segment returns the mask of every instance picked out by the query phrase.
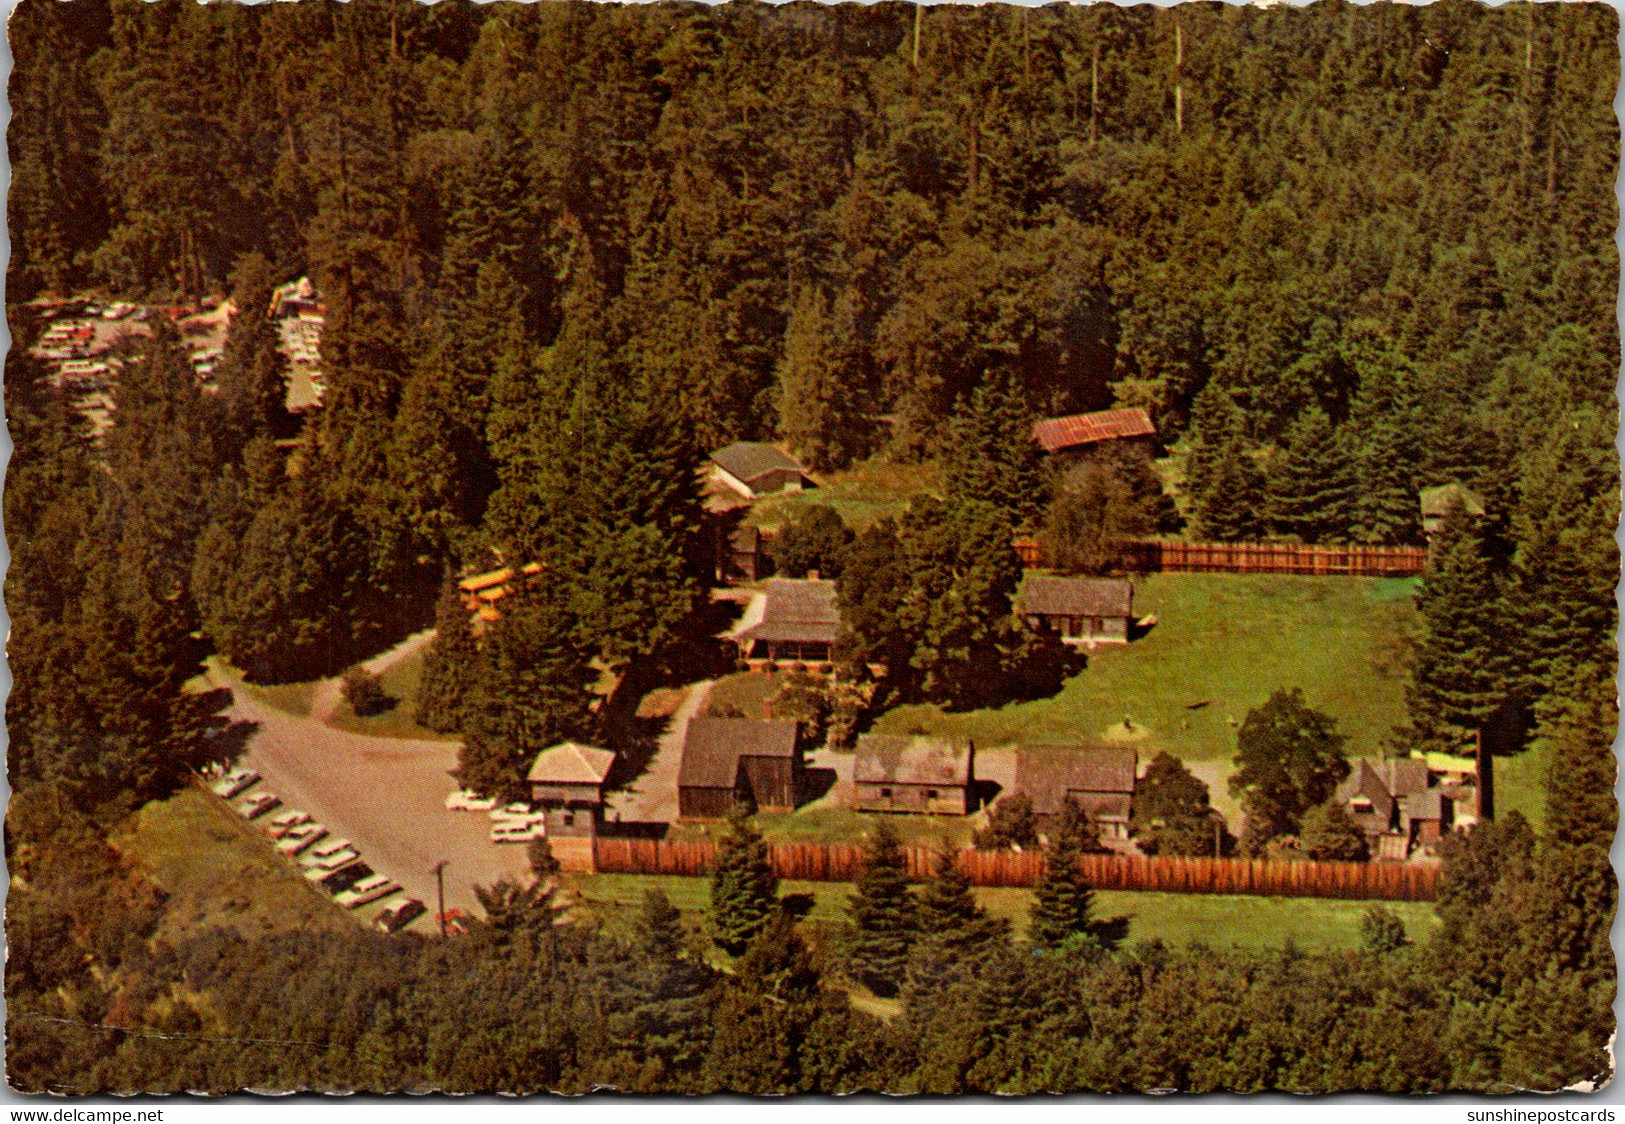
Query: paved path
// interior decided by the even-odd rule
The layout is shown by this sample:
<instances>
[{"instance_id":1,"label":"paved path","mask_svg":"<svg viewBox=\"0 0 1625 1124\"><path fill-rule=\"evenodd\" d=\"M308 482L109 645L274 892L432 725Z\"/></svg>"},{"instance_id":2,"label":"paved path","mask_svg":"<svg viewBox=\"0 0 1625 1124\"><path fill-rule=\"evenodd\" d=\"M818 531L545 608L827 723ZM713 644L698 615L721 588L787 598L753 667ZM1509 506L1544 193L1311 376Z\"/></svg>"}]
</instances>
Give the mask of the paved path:
<instances>
[{"instance_id":1,"label":"paved path","mask_svg":"<svg viewBox=\"0 0 1625 1124\"><path fill-rule=\"evenodd\" d=\"M489 884L503 876L528 877L526 848L517 844L497 845L489 841L490 820L486 814L445 811L444 799L456 786L448 771L456 766L458 745L454 742L379 738L336 730L312 718L289 715L258 703L236 690L228 715L232 720L258 723L239 762L261 773L263 780L250 791L271 791L283 799L283 807L306 810L329 831L352 841L370 866L400 883L408 895L426 902L430 912L414 926L428 931L436 900L435 864L445 859L446 905L479 915L472 883ZM211 673L212 686L229 686Z\"/></svg>"},{"instance_id":2,"label":"paved path","mask_svg":"<svg viewBox=\"0 0 1625 1124\"><path fill-rule=\"evenodd\" d=\"M625 789L608 794L606 801L606 818L632 822L676 822L679 811L677 778L688 721L702 711L709 699L714 680L706 680L690 686L683 701L670 718L654 755L644 773Z\"/></svg>"}]
</instances>

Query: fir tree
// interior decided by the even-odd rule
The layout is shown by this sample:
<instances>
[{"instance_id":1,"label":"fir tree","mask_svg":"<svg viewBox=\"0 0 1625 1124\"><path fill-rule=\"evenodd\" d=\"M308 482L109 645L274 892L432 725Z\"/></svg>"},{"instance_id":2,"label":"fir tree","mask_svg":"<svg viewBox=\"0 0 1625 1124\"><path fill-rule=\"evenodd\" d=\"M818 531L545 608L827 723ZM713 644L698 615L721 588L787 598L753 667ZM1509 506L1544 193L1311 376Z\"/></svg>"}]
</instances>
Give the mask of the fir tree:
<instances>
[{"instance_id":1,"label":"fir tree","mask_svg":"<svg viewBox=\"0 0 1625 1124\"><path fill-rule=\"evenodd\" d=\"M944 458L945 490L950 506L981 502L995 506L1015 525L1031 521L1041 512L1045 499L1045 484L1038 450L1032 436L1033 418L1014 375L1003 368L987 373L962 410L955 413L949 422Z\"/></svg>"},{"instance_id":2,"label":"fir tree","mask_svg":"<svg viewBox=\"0 0 1625 1124\"><path fill-rule=\"evenodd\" d=\"M1513 652L1506 636L1507 608L1489 550L1486 528L1458 508L1448 517L1434 544L1434 564L1424 577L1416 604L1423 628L1415 646L1407 702L1412 725L1421 741L1440 749L1457 749L1507 698L1516 685Z\"/></svg>"},{"instance_id":3,"label":"fir tree","mask_svg":"<svg viewBox=\"0 0 1625 1124\"><path fill-rule=\"evenodd\" d=\"M1343 442L1324 411L1312 406L1299 415L1287 431L1283 449L1271 462L1267 476L1267 514L1275 533L1294 536L1308 544L1347 540L1354 492L1352 467Z\"/></svg>"},{"instance_id":4,"label":"fir tree","mask_svg":"<svg viewBox=\"0 0 1625 1124\"><path fill-rule=\"evenodd\" d=\"M711 881L711 897L708 921L712 939L718 946L734 956L742 955L780 909L778 902L778 878L773 872L767 845L743 807L736 807L728 819L728 830L722 839Z\"/></svg>"},{"instance_id":5,"label":"fir tree","mask_svg":"<svg viewBox=\"0 0 1625 1124\"><path fill-rule=\"evenodd\" d=\"M845 467L869 449L871 423L864 409L865 359L858 342L850 302L843 299L832 305L816 287L809 287L798 297L790 317L778 372L778 431L813 471L828 472Z\"/></svg>"},{"instance_id":6,"label":"fir tree","mask_svg":"<svg viewBox=\"0 0 1625 1124\"><path fill-rule=\"evenodd\" d=\"M1078 863L1085 851L1098 848L1098 843L1091 839L1093 829L1080 805L1069 794L1063 802L1057 826L1045 854L1044 870L1036 887L1028 934L1031 942L1043 949L1056 949L1071 939L1091 932L1093 890Z\"/></svg>"},{"instance_id":7,"label":"fir tree","mask_svg":"<svg viewBox=\"0 0 1625 1124\"><path fill-rule=\"evenodd\" d=\"M462 729L473 682L479 671L479 653L468 609L455 582L448 575L436 605L435 634L426 651L415 696L415 718L425 728L444 733Z\"/></svg>"},{"instance_id":8,"label":"fir tree","mask_svg":"<svg viewBox=\"0 0 1625 1124\"><path fill-rule=\"evenodd\" d=\"M916 901L908 886L905 858L894 828L882 819L866 844L864 867L846 908L855 930L849 948L849 975L881 997L895 996L903 982L909 950L917 935Z\"/></svg>"},{"instance_id":9,"label":"fir tree","mask_svg":"<svg viewBox=\"0 0 1625 1124\"><path fill-rule=\"evenodd\" d=\"M924 1002L950 985L974 972L980 958L1008 935L1008 922L988 916L974 898L968 878L960 868L957 849L944 837L935 852L933 877L922 885L916 897L917 935L909 952L906 975L906 990L910 1005Z\"/></svg>"},{"instance_id":10,"label":"fir tree","mask_svg":"<svg viewBox=\"0 0 1625 1124\"><path fill-rule=\"evenodd\" d=\"M1190 439L1191 447L1186 466L1187 491L1190 497L1195 533L1204 538L1220 541L1243 541L1257 538L1261 534L1265 481L1246 440L1246 417L1227 392L1212 384L1199 395L1193 410Z\"/></svg>"},{"instance_id":11,"label":"fir tree","mask_svg":"<svg viewBox=\"0 0 1625 1124\"><path fill-rule=\"evenodd\" d=\"M234 309L216 377L218 407L223 417L225 438L232 456L238 455L246 443L256 438L285 436L292 422L286 408L287 389L286 372L276 328L269 318L273 281L270 265L261 254L253 253L240 258L233 271L232 302Z\"/></svg>"}]
</instances>

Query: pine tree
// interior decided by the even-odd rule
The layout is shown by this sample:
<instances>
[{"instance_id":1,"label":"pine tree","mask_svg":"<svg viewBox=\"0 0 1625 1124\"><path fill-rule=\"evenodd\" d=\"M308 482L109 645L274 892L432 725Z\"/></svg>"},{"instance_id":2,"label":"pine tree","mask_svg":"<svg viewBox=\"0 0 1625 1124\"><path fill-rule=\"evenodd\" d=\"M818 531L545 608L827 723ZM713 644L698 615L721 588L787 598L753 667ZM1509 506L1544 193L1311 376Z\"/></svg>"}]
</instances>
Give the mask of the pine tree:
<instances>
[{"instance_id":1,"label":"pine tree","mask_svg":"<svg viewBox=\"0 0 1625 1124\"><path fill-rule=\"evenodd\" d=\"M1352 516L1353 486L1352 466L1340 436L1325 413L1317 407L1310 407L1298 416L1286 433L1284 448L1271 462L1266 479L1268 520L1276 533L1295 536L1301 541L1310 544L1347 540Z\"/></svg>"},{"instance_id":2,"label":"pine tree","mask_svg":"<svg viewBox=\"0 0 1625 1124\"><path fill-rule=\"evenodd\" d=\"M922 885L916 897L917 935L907 959L906 993L911 1005L926 1003L933 996L973 973L980 958L1009 935L1007 921L990 917L976 901L968 878L960 868L957 851L946 837L935 852L933 877Z\"/></svg>"},{"instance_id":3,"label":"pine tree","mask_svg":"<svg viewBox=\"0 0 1625 1124\"><path fill-rule=\"evenodd\" d=\"M269 262L257 252L240 257L232 272L232 296L233 312L216 378L218 392L216 401L222 416L228 453L236 457L248 442L257 438L286 436L291 420L286 408L287 388L285 363L274 324L269 319L273 277Z\"/></svg>"},{"instance_id":4,"label":"pine tree","mask_svg":"<svg viewBox=\"0 0 1625 1124\"><path fill-rule=\"evenodd\" d=\"M1246 417L1228 393L1212 383L1198 397L1193 409L1190 438L1191 449L1186 464L1186 488L1190 501L1196 535L1219 541L1243 541L1257 538L1262 533L1265 480L1246 441Z\"/></svg>"},{"instance_id":5,"label":"pine tree","mask_svg":"<svg viewBox=\"0 0 1625 1124\"><path fill-rule=\"evenodd\" d=\"M458 777L465 789L506 799L522 794L524 774L536 752L564 740L587 736L596 674L590 664L591 650L580 641L577 622L548 583L535 583L503 602L503 613L485 635L475 686L466 703Z\"/></svg>"},{"instance_id":6,"label":"pine tree","mask_svg":"<svg viewBox=\"0 0 1625 1124\"><path fill-rule=\"evenodd\" d=\"M640 1069L639 1089L654 1092L693 1090L698 1068L706 1055L712 1034L708 993L713 976L682 930L681 915L662 891L648 891L636 918L624 974L615 984L619 1009L610 1015L606 1030L614 1047L633 1056Z\"/></svg>"},{"instance_id":7,"label":"pine tree","mask_svg":"<svg viewBox=\"0 0 1625 1124\"><path fill-rule=\"evenodd\" d=\"M1091 930L1093 890L1078 864L1082 854L1099 846L1090 837L1092 830L1081 806L1068 794L1062 805L1058 823L1046 852L1044 870L1036 887L1028 934L1033 944L1043 949L1055 949L1077 936L1088 934Z\"/></svg>"},{"instance_id":8,"label":"pine tree","mask_svg":"<svg viewBox=\"0 0 1625 1124\"><path fill-rule=\"evenodd\" d=\"M462 729L473 682L478 673L480 656L468 610L455 582L448 576L444 583L436 608L435 636L426 650L415 696L415 718L424 727L443 733Z\"/></svg>"},{"instance_id":9,"label":"pine tree","mask_svg":"<svg viewBox=\"0 0 1625 1124\"><path fill-rule=\"evenodd\" d=\"M767 846L744 808L737 806L728 819L728 830L721 842L712 876L709 926L713 941L732 955L740 957L780 910L778 902L778 877L773 873Z\"/></svg>"},{"instance_id":10,"label":"pine tree","mask_svg":"<svg viewBox=\"0 0 1625 1124\"><path fill-rule=\"evenodd\" d=\"M857 339L850 301L843 299L832 304L815 286L802 291L791 313L778 372L778 430L813 471L827 472L843 468L869 451L872 424L866 412L864 392L867 385L864 356Z\"/></svg>"},{"instance_id":11,"label":"pine tree","mask_svg":"<svg viewBox=\"0 0 1625 1124\"><path fill-rule=\"evenodd\" d=\"M948 422L943 466L947 502L952 506L976 503L992 504L1016 526L1034 520L1042 510L1046 497L1042 467L1032 435L1033 418L1016 377L1005 368L988 372L979 386L970 395L964 409L954 414Z\"/></svg>"},{"instance_id":12,"label":"pine tree","mask_svg":"<svg viewBox=\"0 0 1625 1124\"><path fill-rule=\"evenodd\" d=\"M853 978L883 998L895 995L903 983L909 950L917 935L916 901L908 886L905 858L894 828L882 819L866 844L864 867L846 908L855 930L849 948L848 971Z\"/></svg>"},{"instance_id":13,"label":"pine tree","mask_svg":"<svg viewBox=\"0 0 1625 1124\"><path fill-rule=\"evenodd\" d=\"M1458 508L1448 517L1434 544L1434 565L1424 577L1417 603L1422 629L1415 646L1407 702L1411 722L1417 736L1429 746L1455 750L1507 699L1517 683L1512 648L1506 636L1508 610L1489 550L1486 527Z\"/></svg>"}]
</instances>

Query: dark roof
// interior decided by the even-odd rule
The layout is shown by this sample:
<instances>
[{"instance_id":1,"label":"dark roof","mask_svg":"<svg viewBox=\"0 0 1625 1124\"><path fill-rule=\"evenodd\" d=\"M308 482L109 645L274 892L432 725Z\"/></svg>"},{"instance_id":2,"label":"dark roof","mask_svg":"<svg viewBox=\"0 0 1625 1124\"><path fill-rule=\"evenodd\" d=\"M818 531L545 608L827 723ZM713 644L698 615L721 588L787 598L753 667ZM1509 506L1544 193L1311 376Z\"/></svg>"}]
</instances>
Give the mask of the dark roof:
<instances>
[{"instance_id":1,"label":"dark roof","mask_svg":"<svg viewBox=\"0 0 1625 1124\"><path fill-rule=\"evenodd\" d=\"M853 775L856 782L867 783L957 786L969 784L971 778L973 746L968 739L867 734L859 737Z\"/></svg>"},{"instance_id":2,"label":"dark roof","mask_svg":"<svg viewBox=\"0 0 1625 1124\"><path fill-rule=\"evenodd\" d=\"M1136 407L1044 419L1034 425L1033 438L1047 453L1117 439L1147 436L1155 436L1156 431L1146 410Z\"/></svg>"},{"instance_id":3,"label":"dark roof","mask_svg":"<svg viewBox=\"0 0 1625 1124\"><path fill-rule=\"evenodd\" d=\"M1087 794L1114 794L1126 797L1134 792L1138 753L1131 747L1097 747L1078 745L1030 745L1017 748L1014 790L1025 794L1039 815L1056 815L1068 793L1081 800ZM1094 803L1103 811L1106 805L1099 801L1085 802Z\"/></svg>"},{"instance_id":4,"label":"dark roof","mask_svg":"<svg viewBox=\"0 0 1625 1124\"><path fill-rule=\"evenodd\" d=\"M1024 580L1018 599L1021 614L1089 617L1126 617L1132 614L1133 585L1129 580L1063 577L1029 574Z\"/></svg>"},{"instance_id":5,"label":"dark roof","mask_svg":"<svg viewBox=\"0 0 1625 1124\"><path fill-rule=\"evenodd\" d=\"M746 483L777 471L789 471L805 474L805 468L773 445L753 442L736 442L710 454L710 459L736 478Z\"/></svg>"},{"instance_id":6,"label":"dark roof","mask_svg":"<svg viewBox=\"0 0 1625 1124\"><path fill-rule=\"evenodd\" d=\"M763 583L762 590L764 597L762 615L759 621L739 633L739 638L745 640L794 641L834 643L840 633L841 619L836 603L836 583L831 580L774 578Z\"/></svg>"},{"instance_id":7,"label":"dark roof","mask_svg":"<svg viewBox=\"0 0 1625 1124\"><path fill-rule=\"evenodd\" d=\"M743 757L795 757L798 747L798 725L795 721L705 717L690 719L685 734L678 778L679 787L732 788L737 780L739 759Z\"/></svg>"},{"instance_id":8,"label":"dark roof","mask_svg":"<svg viewBox=\"0 0 1625 1124\"><path fill-rule=\"evenodd\" d=\"M1407 818L1414 821L1444 820L1444 794L1438 790L1408 795L1402 800L1402 809Z\"/></svg>"}]
</instances>

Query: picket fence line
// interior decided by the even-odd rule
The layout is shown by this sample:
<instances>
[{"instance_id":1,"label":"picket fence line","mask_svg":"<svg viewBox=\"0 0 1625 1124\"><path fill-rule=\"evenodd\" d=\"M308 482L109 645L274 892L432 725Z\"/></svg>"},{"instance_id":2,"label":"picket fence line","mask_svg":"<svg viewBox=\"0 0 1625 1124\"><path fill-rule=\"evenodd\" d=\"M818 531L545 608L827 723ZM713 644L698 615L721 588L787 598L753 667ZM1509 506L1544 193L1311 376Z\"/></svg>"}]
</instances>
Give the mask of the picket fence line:
<instances>
[{"instance_id":1,"label":"picket fence line","mask_svg":"<svg viewBox=\"0 0 1625 1124\"><path fill-rule=\"evenodd\" d=\"M1230 858L1137 857L1104 854L1083 856L1080 863L1086 877L1096 889L1427 902L1436 896L1438 867L1397 863L1287 862ZM594 847L594 868L601 873L703 876L712 872L718 844L600 836ZM778 877L809 881L854 881L862 871L863 849L856 845L770 844L771 863ZM958 865L974 885L1030 888L1037 883L1044 862L1039 852L960 851ZM904 848L909 875L918 881L929 877L935 869L935 851L923 848Z\"/></svg>"}]
</instances>

